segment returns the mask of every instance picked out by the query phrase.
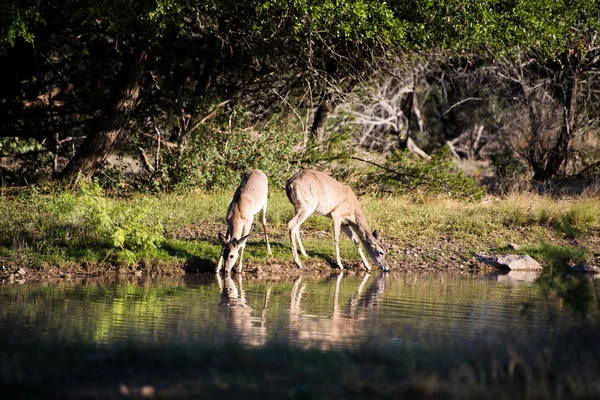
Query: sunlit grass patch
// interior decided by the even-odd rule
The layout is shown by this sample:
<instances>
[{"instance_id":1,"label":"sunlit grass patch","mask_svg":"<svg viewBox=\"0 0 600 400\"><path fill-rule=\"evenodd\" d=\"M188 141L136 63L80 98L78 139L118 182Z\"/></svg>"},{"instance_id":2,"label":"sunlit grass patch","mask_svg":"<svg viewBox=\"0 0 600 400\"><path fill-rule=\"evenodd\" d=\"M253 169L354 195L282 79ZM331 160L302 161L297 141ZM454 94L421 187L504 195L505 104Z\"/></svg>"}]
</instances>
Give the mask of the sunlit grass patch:
<instances>
[{"instance_id":1,"label":"sunlit grass patch","mask_svg":"<svg viewBox=\"0 0 600 400\"><path fill-rule=\"evenodd\" d=\"M592 227L597 227L600 220L600 205L598 201L591 199L584 199L572 205L561 217L559 228L569 239L585 233Z\"/></svg>"},{"instance_id":2,"label":"sunlit grass patch","mask_svg":"<svg viewBox=\"0 0 600 400\"><path fill-rule=\"evenodd\" d=\"M219 191L184 194L136 195L126 199L108 197L93 186L79 192L57 191L49 195L27 190L15 196L5 196L0 206L0 231L1 257L7 262L32 266L48 263L74 262L113 263L136 263L149 258L179 262L186 257L194 257L215 263L221 250L215 234L226 231L225 215L234 191ZM464 259L476 252L503 248L510 242L537 247L538 243L547 242L557 246L570 246L565 242L576 238L591 241L600 226L600 199L591 195L580 198L558 199L532 194L517 194L483 202L464 201L437 196L410 195L380 198L366 195L359 199L371 227L379 230L386 246L395 250L388 253L391 260L400 257L406 248L421 247L427 254L426 259L443 259L442 248L449 245ZM292 262L287 224L294 215L294 208L282 189L273 188L270 193L267 211L267 227L274 254L268 258L264 247L262 227L257 214L245 257L250 262L271 261L285 263ZM332 223L329 218L312 215L302 224L301 233L307 249L314 258L334 259ZM342 233L340 244L344 262L360 262L358 254L349 239Z\"/></svg>"},{"instance_id":3,"label":"sunlit grass patch","mask_svg":"<svg viewBox=\"0 0 600 400\"><path fill-rule=\"evenodd\" d=\"M535 258L542 261L547 270L554 272L563 272L567 271L571 264L584 263L590 260L591 256L590 252L584 248L571 246L555 245L543 242L539 244L526 246L525 252Z\"/></svg>"}]
</instances>

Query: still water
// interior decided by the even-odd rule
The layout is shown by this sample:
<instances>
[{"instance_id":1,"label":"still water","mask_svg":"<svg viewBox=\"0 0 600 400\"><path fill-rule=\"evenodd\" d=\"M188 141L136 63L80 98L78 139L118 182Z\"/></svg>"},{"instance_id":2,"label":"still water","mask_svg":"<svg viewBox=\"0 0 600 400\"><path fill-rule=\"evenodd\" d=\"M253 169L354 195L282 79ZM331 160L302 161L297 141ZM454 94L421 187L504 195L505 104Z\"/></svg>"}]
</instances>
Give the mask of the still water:
<instances>
[{"instance_id":1,"label":"still water","mask_svg":"<svg viewBox=\"0 0 600 400\"><path fill-rule=\"evenodd\" d=\"M109 345L119 342L162 343L218 342L234 339L248 346L260 346L270 341L285 340L304 347L328 348L342 346L356 346L370 340L403 341L438 335L467 339L525 328L556 329L576 324L584 318L598 318L599 280L577 277L541 278L529 273L481 276L443 273L381 273L354 275L336 272L324 278L303 276L272 282L249 279L235 275L231 278L207 275L155 280L133 280L110 283L95 281L0 285L0 337L14 336Z\"/></svg>"}]
</instances>

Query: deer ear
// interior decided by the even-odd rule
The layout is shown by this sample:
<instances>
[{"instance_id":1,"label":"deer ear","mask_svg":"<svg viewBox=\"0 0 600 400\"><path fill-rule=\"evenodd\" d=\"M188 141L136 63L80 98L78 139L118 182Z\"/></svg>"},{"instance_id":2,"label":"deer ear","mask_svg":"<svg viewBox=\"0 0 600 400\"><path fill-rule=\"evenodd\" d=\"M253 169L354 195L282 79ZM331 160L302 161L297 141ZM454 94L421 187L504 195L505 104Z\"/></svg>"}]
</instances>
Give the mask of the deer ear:
<instances>
[{"instance_id":1,"label":"deer ear","mask_svg":"<svg viewBox=\"0 0 600 400\"><path fill-rule=\"evenodd\" d=\"M380 236L378 231L376 230L375 229L372 233L372 235L376 238L374 239L380 240Z\"/></svg>"},{"instance_id":2,"label":"deer ear","mask_svg":"<svg viewBox=\"0 0 600 400\"><path fill-rule=\"evenodd\" d=\"M245 243L247 239L249 236L249 234L245 236L241 238L238 242L240 245L245 245Z\"/></svg>"},{"instance_id":3,"label":"deer ear","mask_svg":"<svg viewBox=\"0 0 600 400\"><path fill-rule=\"evenodd\" d=\"M225 236L220 232L219 232L217 236L221 244L224 246L227 244L227 240Z\"/></svg>"}]
</instances>

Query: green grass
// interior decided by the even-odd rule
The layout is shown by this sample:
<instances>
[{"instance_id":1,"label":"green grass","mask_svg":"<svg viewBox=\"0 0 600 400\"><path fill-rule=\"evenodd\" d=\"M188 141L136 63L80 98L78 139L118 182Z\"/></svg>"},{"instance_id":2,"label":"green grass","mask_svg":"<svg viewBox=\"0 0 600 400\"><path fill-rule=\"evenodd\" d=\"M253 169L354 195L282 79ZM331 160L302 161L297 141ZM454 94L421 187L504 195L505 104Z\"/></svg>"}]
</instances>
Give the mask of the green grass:
<instances>
[{"instance_id":1,"label":"green grass","mask_svg":"<svg viewBox=\"0 0 600 400\"><path fill-rule=\"evenodd\" d=\"M34 268L42 266L84 262L109 265L130 264L153 260L183 264L193 258L207 265L215 262L221 249L215 234L225 230L225 216L231 196L230 192L197 193L184 195L167 194L155 196L139 195L126 199L107 198L93 186L79 194L60 192L47 195L27 190L13 196L4 196L0 205L0 255L5 263ZM593 197L559 199L527 194L481 202L471 202L447 199L410 196L379 198L364 196L361 201L372 228L380 230L392 264L400 265L407 262L441 262L450 256L464 263L469 263L474 253L504 248L511 242L521 244L546 265L553 265L542 253L548 254L553 252L539 249L541 243L567 248L579 254L569 258L584 262L595 262L600 249L593 238L600 226L600 199ZM267 215L269 233L274 253L268 258L262 240L262 226L256 222L244 256L250 264L266 260L277 263L292 263L286 226L295 211L282 190L271 190ZM327 218L312 216L303 225L302 234L306 249L311 256L332 261L334 257L331 221ZM343 263L360 266L358 254L351 242L343 235L341 245ZM416 249L425 253L420 259L407 258L405 249Z\"/></svg>"},{"instance_id":2,"label":"green grass","mask_svg":"<svg viewBox=\"0 0 600 400\"><path fill-rule=\"evenodd\" d=\"M549 243L544 242L534 246L527 246L525 250L526 250L528 254L542 261L546 265L548 270L552 272L565 272L570 264L574 264L585 263L590 260L591 256L590 251L584 248L577 246L554 245Z\"/></svg>"}]
</instances>

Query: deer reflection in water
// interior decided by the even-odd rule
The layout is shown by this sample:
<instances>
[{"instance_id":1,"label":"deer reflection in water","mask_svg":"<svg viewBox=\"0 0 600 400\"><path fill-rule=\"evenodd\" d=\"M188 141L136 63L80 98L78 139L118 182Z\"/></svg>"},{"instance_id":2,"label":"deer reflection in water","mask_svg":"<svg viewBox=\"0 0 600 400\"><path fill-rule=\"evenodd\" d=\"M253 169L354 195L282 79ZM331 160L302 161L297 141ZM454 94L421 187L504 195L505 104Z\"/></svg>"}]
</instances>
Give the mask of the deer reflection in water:
<instances>
[{"instance_id":1,"label":"deer reflection in water","mask_svg":"<svg viewBox=\"0 0 600 400\"><path fill-rule=\"evenodd\" d=\"M301 315L300 320L297 325L296 337L302 343L311 347L319 347L324 349L343 344L356 343L368 338L373 332L369 331L370 327L368 323L369 316L374 315L374 310L378 308L384 293L388 276L388 273L379 273L363 295L363 291L370 276L367 272L363 277L355 293L345 306L340 306L339 298L344 273L340 272L336 278L331 319L320 319L307 316L303 317L300 308L300 299L297 300L295 313ZM290 321L293 316L290 312Z\"/></svg>"},{"instance_id":2,"label":"deer reflection in water","mask_svg":"<svg viewBox=\"0 0 600 400\"><path fill-rule=\"evenodd\" d=\"M341 272L337 275L334 288L332 310L329 318L317 318L309 313L303 313L301 306L303 297L307 290L307 285L300 274L294 281L291 290L288 311L287 337L295 341L302 346L311 347L328 348L339 345L353 343L367 339L376 332L370 332L369 318L380 305L385 289L389 273L380 273L366 289L367 283L371 275L366 272L352 298L344 305L340 305L340 293L345 273ZM261 346L267 342L267 313L271 296L271 286L266 289L262 312L258 316L248 304L242 283L242 276L237 274L237 285L230 275L223 278L217 274L217 279L221 292L220 307L226 311L226 329L238 335L244 345ZM280 320L269 325L279 331L283 327ZM278 337L282 332L271 332L271 337Z\"/></svg>"},{"instance_id":3,"label":"deer reflection in water","mask_svg":"<svg viewBox=\"0 0 600 400\"><path fill-rule=\"evenodd\" d=\"M226 275L223 280L218 272L216 275L221 294L221 299L219 305L220 309L226 312L226 324L227 332L233 332L240 336L240 340L245 344L255 346L261 346L266 343L267 335L266 313L270 298L271 288L267 288L262 312L260 316L253 316L253 309L248 305L242 283L242 278L241 274L237 274L238 287L230 275Z\"/></svg>"}]
</instances>

